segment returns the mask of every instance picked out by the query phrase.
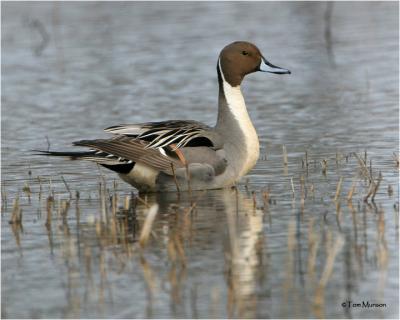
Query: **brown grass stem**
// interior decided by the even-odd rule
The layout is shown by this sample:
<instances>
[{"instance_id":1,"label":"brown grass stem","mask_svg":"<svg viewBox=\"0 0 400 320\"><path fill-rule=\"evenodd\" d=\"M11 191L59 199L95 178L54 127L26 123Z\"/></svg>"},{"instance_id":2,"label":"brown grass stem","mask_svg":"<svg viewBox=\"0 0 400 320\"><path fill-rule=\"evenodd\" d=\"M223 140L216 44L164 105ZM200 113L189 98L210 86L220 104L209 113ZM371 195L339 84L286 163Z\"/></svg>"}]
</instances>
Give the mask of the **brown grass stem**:
<instances>
[{"instance_id":1,"label":"brown grass stem","mask_svg":"<svg viewBox=\"0 0 400 320\"><path fill-rule=\"evenodd\" d=\"M21 225L22 223L22 209L20 208L19 199L19 195L17 195L16 199L15 197L12 213L11 218L9 222L11 224Z\"/></svg>"},{"instance_id":2,"label":"brown grass stem","mask_svg":"<svg viewBox=\"0 0 400 320\"><path fill-rule=\"evenodd\" d=\"M191 178L189 168L189 166L187 162L185 164L186 172L186 176L188 187L189 194L191 195L192 191L191 186Z\"/></svg>"},{"instance_id":3,"label":"brown grass stem","mask_svg":"<svg viewBox=\"0 0 400 320\"><path fill-rule=\"evenodd\" d=\"M340 178L338 182L335 195L334 199L335 203L338 199L340 195L342 186L343 178L344 177L340 177Z\"/></svg>"},{"instance_id":4,"label":"brown grass stem","mask_svg":"<svg viewBox=\"0 0 400 320\"><path fill-rule=\"evenodd\" d=\"M353 153L356 158L357 159L361 169L361 171L365 178L367 178L371 184L372 182L373 186L375 183L372 176L370 174L370 170L367 168L366 163L357 153Z\"/></svg>"},{"instance_id":5,"label":"brown grass stem","mask_svg":"<svg viewBox=\"0 0 400 320\"><path fill-rule=\"evenodd\" d=\"M175 171L175 167L173 162L171 162L171 168L174 180L177 190L178 193L180 193L179 183L178 182Z\"/></svg>"},{"instance_id":6,"label":"brown grass stem","mask_svg":"<svg viewBox=\"0 0 400 320\"><path fill-rule=\"evenodd\" d=\"M356 185L355 181L353 181L352 186L348 193L347 198L348 201L351 201L354 193L355 191Z\"/></svg>"},{"instance_id":7,"label":"brown grass stem","mask_svg":"<svg viewBox=\"0 0 400 320\"><path fill-rule=\"evenodd\" d=\"M382 180L382 174L383 173L379 172L378 180L377 181L372 195L371 200L374 201L375 199L376 194L379 188L380 184Z\"/></svg>"},{"instance_id":8,"label":"brown grass stem","mask_svg":"<svg viewBox=\"0 0 400 320\"><path fill-rule=\"evenodd\" d=\"M136 195L136 199L148 208L150 208L149 204L148 203L146 198L144 199L143 200L140 196Z\"/></svg>"},{"instance_id":9,"label":"brown grass stem","mask_svg":"<svg viewBox=\"0 0 400 320\"><path fill-rule=\"evenodd\" d=\"M185 210L185 215L189 215L193 210L194 209L196 208L197 204L197 202L194 202L190 207Z\"/></svg>"}]
</instances>

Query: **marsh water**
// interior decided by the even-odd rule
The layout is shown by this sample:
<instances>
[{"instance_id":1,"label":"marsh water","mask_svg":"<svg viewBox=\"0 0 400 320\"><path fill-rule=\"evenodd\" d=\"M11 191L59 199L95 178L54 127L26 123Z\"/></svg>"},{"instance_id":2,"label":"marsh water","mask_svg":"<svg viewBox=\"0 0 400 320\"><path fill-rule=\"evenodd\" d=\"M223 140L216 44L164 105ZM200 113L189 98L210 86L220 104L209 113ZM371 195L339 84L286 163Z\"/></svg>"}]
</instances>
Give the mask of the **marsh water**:
<instances>
[{"instance_id":1,"label":"marsh water","mask_svg":"<svg viewBox=\"0 0 400 320\"><path fill-rule=\"evenodd\" d=\"M6 3L2 2L2 81L1 114L2 136L1 313L3 318L222 318L226 317L249 318L398 318L399 262L398 73L398 3L300 3L214 3L210 2L186 3ZM256 73L244 79L243 90L248 108L260 138L261 156L255 168L234 189L177 194L141 195L110 172L91 163L32 155L31 149L71 150L71 141L87 138L107 137L102 129L115 124L172 119L195 119L211 125L215 124L217 98L216 61L222 46L239 39L253 41L271 62L292 71L290 77ZM156 205L158 209L147 243L138 242L148 213Z\"/></svg>"}]
</instances>

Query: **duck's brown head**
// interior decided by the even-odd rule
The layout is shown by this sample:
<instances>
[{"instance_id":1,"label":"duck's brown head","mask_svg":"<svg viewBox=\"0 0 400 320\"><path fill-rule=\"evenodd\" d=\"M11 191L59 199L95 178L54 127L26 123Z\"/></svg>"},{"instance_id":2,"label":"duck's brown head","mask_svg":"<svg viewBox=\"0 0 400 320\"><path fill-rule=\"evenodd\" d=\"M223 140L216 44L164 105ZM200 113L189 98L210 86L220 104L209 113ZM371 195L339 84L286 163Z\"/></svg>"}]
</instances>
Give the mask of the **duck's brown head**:
<instances>
[{"instance_id":1,"label":"duck's brown head","mask_svg":"<svg viewBox=\"0 0 400 320\"><path fill-rule=\"evenodd\" d=\"M237 41L228 45L221 51L218 62L217 68L222 72L221 77L233 87L240 85L244 77L248 74L259 71L281 74L290 74L290 71L273 65L265 59L258 48L254 44L243 41Z\"/></svg>"}]
</instances>

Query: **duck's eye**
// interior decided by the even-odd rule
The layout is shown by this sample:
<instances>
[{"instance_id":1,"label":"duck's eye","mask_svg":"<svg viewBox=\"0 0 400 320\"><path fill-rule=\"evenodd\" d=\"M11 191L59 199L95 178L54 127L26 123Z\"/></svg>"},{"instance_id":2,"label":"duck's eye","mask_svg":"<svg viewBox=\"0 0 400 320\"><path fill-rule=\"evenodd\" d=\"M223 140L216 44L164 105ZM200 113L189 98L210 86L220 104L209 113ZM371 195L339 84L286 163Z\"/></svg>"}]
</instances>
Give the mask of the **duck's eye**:
<instances>
[{"instance_id":1,"label":"duck's eye","mask_svg":"<svg viewBox=\"0 0 400 320\"><path fill-rule=\"evenodd\" d=\"M247 51L242 51L242 55L246 55L245 56L249 54Z\"/></svg>"}]
</instances>

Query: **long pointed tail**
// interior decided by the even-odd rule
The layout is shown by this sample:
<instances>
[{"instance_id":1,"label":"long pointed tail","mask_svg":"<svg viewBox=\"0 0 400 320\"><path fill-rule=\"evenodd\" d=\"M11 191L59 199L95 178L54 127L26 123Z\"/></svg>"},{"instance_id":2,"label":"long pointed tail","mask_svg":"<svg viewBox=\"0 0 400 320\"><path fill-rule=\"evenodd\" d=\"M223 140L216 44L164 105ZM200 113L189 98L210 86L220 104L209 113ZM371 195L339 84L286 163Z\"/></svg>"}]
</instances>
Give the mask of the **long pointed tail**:
<instances>
[{"instance_id":1,"label":"long pointed tail","mask_svg":"<svg viewBox=\"0 0 400 320\"><path fill-rule=\"evenodd\" d=\"M72 160L85 160L95 162L113 171L120 173L127 173L131 171L135 164L133 161L123 160L113 155L100 151L92 150L88 151L72 152L47 151L39 150L31 150L37 155L52 156L67 157Z\"/></svg>"},{"instance_id":2,"label":"long pointed tail","mask_svg":"<svg viewBox=\"0 0 400 320\"><path fill-rule=\"evenodd\" d=\"M101 153L96 155L96 151L91 150L91 151L70 152L47 151L41 150L32 150L32 152L35 152L34 155L58 156L64 157L68 157L72 160L91 160L87 158L96 158L101 159Z\"/></svg>"},{"instance_id":3,"label":"long pointed tail","mask_svg":"<svg viewBox=\"0 0 400 320\"><path fill-rule=\"evenodd\" d=\"M96 162L100 164L111 165L121 164L121 162L126 163L127 160L122 161L115 156L104 152L95 150L83 151L74 152L54 151L32 150L36 155L55 156L63 157L67 157L71 160L86 160Z\"/></svg>"}]
</instances>

